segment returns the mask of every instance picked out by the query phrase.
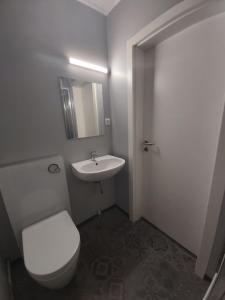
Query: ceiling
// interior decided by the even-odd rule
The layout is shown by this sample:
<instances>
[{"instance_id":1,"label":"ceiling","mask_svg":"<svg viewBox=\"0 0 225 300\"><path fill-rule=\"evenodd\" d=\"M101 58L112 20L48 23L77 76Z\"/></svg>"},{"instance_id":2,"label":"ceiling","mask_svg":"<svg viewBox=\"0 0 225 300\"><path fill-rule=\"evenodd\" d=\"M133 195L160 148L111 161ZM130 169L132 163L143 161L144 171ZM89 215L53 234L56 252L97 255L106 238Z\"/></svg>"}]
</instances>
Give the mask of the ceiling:
<instances>
[{"instance_id":1,"label":"ceiling","mask_svg":"<svg viewBox=\"0 0 225 300\"><path fill-rule=\"evenodd\" d=\"M105 15L108 15L113 8L121 1L119 0L77 0L80 2L96 10Z\"/></svg>"}]
</instances>

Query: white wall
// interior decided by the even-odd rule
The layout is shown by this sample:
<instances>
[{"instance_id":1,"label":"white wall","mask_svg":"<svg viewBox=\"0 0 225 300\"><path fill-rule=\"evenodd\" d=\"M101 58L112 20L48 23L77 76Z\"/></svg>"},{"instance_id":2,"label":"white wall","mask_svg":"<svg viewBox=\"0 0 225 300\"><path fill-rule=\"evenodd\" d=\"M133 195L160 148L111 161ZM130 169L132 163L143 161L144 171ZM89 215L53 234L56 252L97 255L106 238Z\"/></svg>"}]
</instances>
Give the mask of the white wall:
<instances>
[{"instance_id":1,"label":"white wall","mask_svg":"<svg viewBox=\"0 0 225 300\"><path fill-rule=\"evenodd\" d=\"M162 0L158 1L154 0L121 0L117 6L113 9L107 18L108 57L111 70L110 85L110 94L112 117L113 149L114 153L125 158L128 158L128 116L127 93L127 84L126 53L127 40L145 26L174 5L182 1L180 0ZM126 166L120 173L115 180L116 184L116 200L118 205L125 210L128 211L129 200L128 197L128 170Z\"/></svg>"},{"instance_id":2,"label":"white wall","mask_svg":"<svg viewBox=\"0 0 225 300\"><path fill-rule=\"evenodd\" d=\"M81 182L71 173L70 163L89 158L90 152L95 150L103 154L111 152L111 128L107 127L104 136L79 140L67 140L65 132L58 81L59 76L69 77L84 81L102 82L104 86L104 107L106 116L110 116L110 106L107 76L84 70L68 64L68 56L77 57L103 66L107 65L106 17L94 10L74 0L30 0L9 0L0 2L0 105L0 165L55 154L61 154L65 160L73 214L76 224L95 214L98 206L104 208L114 204L113 185L111 181L105 183L105 193L100 201L94 184Z\"/></svg>"},{"instance_id":3,"label":"white wall","mask_svg":"<svg viewBox=\"0 0 225 300\"><path fill-rule=\"evenodd\" d=\"M10 298L9 293L9 289L7 279L6 268L5 264L4 264L2 259L0 257L0 299L3 300L9 300Z\"/></svg>"},{"instance_id":4,"label":"white wall","mask_svg":"<svg viewBox=\"0 0 225 300\"><path fill-rule=\"evenodd\" d=\"M225 14L210 18L189 28L158 45L155 52L155 70L153 116L153 124L154 140L160 150L160 156L156 159L152 159L151 171L152 176L151 195L144 210L145 214L160 228L194 253L198 255L205 220L215 162L218 141L223 113L225 90L225 42L224 38ZM146 114L146 118L150 117Z\"/></svg>"}]
</instances>

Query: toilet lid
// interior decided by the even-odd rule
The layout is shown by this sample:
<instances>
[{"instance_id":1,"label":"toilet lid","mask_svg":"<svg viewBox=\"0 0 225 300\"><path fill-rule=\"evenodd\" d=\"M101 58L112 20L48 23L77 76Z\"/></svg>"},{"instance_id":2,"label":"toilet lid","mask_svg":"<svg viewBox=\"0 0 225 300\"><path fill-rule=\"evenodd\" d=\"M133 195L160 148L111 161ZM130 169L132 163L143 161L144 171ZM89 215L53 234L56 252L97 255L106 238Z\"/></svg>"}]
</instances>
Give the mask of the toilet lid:
<instances>
[{"instance_id":1,"label":"toilet lid","mask_svg":"<svg viewBox=\"0 0 225 300\"><path fill-rule=\"evenodd\" d=\"M72 259L78 248L80 243L80 236L78 231L67 211L62 211L60 213L28 227L23 230L22 234L24 258L25 265L28 271L35 275L44 276L56 272L62 268Z\"/></svg>"}]
</instances>

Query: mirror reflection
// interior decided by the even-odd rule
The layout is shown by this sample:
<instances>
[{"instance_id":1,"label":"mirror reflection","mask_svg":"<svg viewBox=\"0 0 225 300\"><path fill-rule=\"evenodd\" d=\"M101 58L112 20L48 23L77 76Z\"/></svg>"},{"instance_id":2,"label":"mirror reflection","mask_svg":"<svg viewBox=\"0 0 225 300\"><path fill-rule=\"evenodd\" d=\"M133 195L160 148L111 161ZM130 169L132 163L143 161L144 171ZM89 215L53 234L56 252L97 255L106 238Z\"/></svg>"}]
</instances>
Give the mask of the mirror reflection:
<instances>
[{"instance_id":1,"label":"mirror reflection","mask_svg":"<svg viewBox=\"0 0 225 300\"><path fill-rule=\"evenodd\" d=\"M59 78L60 86L61 97L63 108L64 116L66 132L68 138L71 139L75 137L79 138L83 138L104 135L104 120L103 97L103 88L101 83L90 82L80 81L79 80L62 77Z\"/></svg>"}]
</instances>

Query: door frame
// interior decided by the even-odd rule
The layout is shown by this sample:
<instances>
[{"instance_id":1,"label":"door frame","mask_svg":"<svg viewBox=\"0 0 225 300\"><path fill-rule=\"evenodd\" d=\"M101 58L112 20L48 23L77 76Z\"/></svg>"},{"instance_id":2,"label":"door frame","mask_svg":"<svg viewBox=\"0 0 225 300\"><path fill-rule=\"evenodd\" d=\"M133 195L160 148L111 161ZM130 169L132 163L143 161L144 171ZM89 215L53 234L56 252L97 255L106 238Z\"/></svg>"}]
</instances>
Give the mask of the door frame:
<instances>
[{"instance_id":1,"label":"door frame","mask_svg":"<svg viewBox=\"0 0 225 300\"><path fill-rule=\"evenodd\" d=\"M143 109L143 104L140 100L140 96L139 89L136 83L137 61L136 57L138 47L143 48L147 46L154 46L177 33L211 16L216 15L225 11L225 0L184 0L167 11L142 29L130 39L127 42L127 75L128 83L127 87L128 95L128 142L129 182L129 215L131 220L135 222L142 216L143 186L142 173L143 175L143 152L141 151L140 136L143 139L142 113ZM219 219L220 212L222 204L225 184L225 159L221 158L225 150L225 120L223 125L222 123L220 140L217 149L217 155L208 207L206 220L200 249L197 257L196 272L201 278L205 275L213 244Z\"/></svg>"}]
</instances>

